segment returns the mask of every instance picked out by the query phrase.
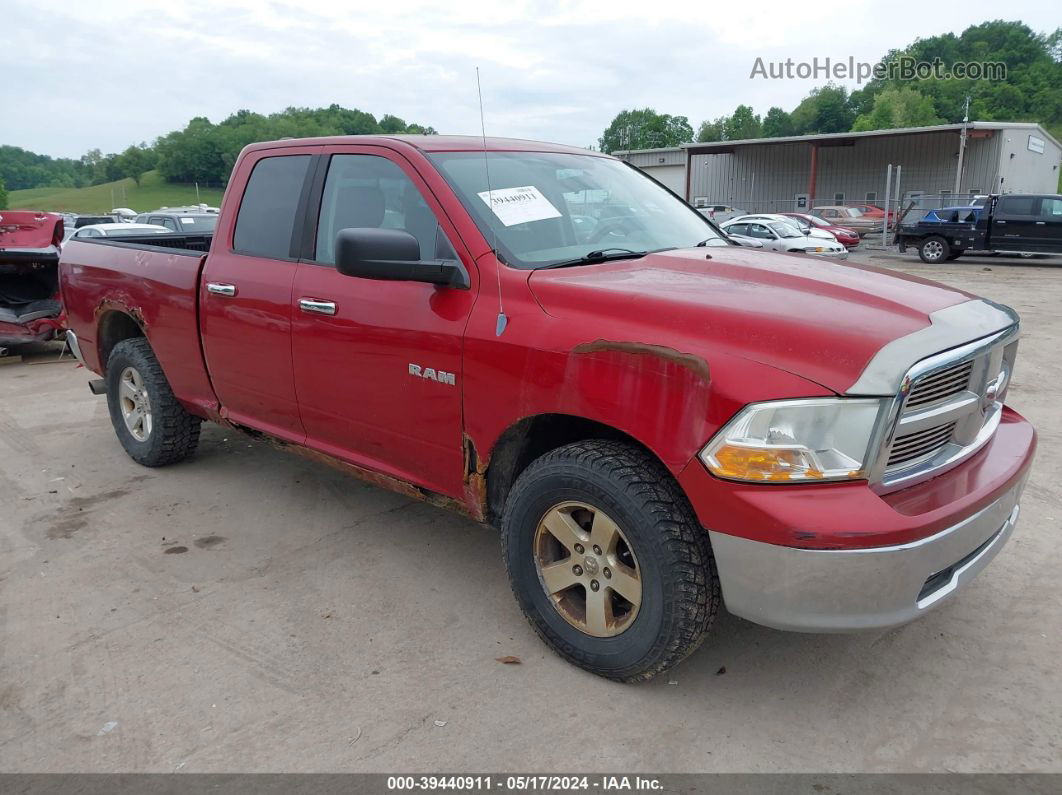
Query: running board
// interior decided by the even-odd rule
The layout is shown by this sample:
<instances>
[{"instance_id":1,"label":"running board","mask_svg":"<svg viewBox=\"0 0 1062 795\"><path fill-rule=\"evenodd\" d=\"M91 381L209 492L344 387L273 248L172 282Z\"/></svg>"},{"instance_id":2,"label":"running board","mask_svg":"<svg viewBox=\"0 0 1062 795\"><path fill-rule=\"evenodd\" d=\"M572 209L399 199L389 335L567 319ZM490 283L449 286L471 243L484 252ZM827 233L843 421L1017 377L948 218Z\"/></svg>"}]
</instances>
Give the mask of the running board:
<instances>
[{"instance_id":1,"label":"running board","mask_svg":"<svg viewBox=\"0 0 1062 795\"><path fill-rule=\"evenodd\" d=\"M106 383L104 379L96 379L89 382L88 385L91 392L95 395L105 395L107 391Z\"/></svg>"}]
</instances>

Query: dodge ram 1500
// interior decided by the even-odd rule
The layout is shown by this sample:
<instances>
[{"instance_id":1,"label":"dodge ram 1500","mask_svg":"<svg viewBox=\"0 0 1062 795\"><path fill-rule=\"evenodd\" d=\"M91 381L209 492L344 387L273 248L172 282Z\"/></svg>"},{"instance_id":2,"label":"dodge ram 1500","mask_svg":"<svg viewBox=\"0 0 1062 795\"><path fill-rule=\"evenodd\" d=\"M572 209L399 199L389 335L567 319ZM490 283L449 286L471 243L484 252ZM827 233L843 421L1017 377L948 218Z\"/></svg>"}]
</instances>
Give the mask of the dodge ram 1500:
<instances>
[{"instance_id":1,"label":"dodge ram 1500","mask_svg":"<svg viewBox=\"0 0 1062 795\"><path fill-rule=\"evenodd\" d=\"M993 559L1011 535L1036 444L1034 429L1004 402L1016 359L1020 321L1013 310L949 287L883 270L736 247L670 191L616 158L579 149L517 140L404 136L288 140L247 146L236 163L213 235L74 241L61 253L60 278L74 353L101 378L89 385L107 398L116 436L132 459L150 467L170 464L194 453L203 419L245 430L409 496L456 509L500 529L512 590L534 629L562 657L597 674L628 681L648 678L686 657L705 637L720 607L767 626L800 631L845 631L901 625L950 599Z\"/></svg>"}]
</instances>

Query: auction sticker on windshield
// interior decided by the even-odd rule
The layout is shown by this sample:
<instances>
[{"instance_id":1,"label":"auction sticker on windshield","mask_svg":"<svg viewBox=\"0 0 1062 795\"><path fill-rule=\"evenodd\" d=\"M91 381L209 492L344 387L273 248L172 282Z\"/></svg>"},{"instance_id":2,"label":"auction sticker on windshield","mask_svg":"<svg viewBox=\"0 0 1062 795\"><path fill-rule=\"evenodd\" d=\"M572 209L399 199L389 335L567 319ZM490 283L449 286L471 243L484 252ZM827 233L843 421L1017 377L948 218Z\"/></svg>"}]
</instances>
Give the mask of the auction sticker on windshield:
<instances>
[{"instance_id":1,"label":"auction sticker on windshield","mask_svg":"<svg viewBox=\"0 0 1062 795\"><path fill-rule=\"evenodd\" d=\"M487 204L506 227L545 219L561 217L561 214L547 198L534 186L519 187L491 190L478 193L479 197Z\"/></svg>"}]
</instances>

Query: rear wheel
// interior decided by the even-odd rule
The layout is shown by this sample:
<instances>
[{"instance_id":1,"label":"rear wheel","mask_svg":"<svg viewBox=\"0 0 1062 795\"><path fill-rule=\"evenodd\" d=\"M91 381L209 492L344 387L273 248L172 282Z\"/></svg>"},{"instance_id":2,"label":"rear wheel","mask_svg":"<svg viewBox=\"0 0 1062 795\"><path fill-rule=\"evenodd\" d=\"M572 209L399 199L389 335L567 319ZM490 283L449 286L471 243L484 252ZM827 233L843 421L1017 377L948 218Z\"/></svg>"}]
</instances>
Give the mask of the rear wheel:
<instances>
[{"instance_id":1,"label":"rear wheel","mask_svg":"<svg viewBox=\"0 0 1062 795\"><path fill-rule=\"evenodd\" d=\"M619 681L643 681L671 667L697 648L713 621L720 603L720 590L707 534L669 473L647 453L622 442L591 440L564 446L537 459L520 475L507 502L501 526L507 569L518 603L536 632L563 658L591 672Z\"/></svg>"},{"instance_id":2,"label":"rear wheel","mask_svg":"<svg viewBox=\"0 0 1062 795\"><path fill-rule=\"evenodd\" d=\"M108 408L116 435L129 456L142 465L154 467L177 462L194 452L198 443L201 420L187 412L175 397L147 340L143 338L123 340L115 346L108 359L106 375Z\"/></svg>"},{"instance_id":3,"label":"rear wheel","mask_svg":"<svg viewBox=\"0 0 1062 795\"><path fill-rule=\"evenodd\" d=\"M951 252L950 247L946 239L940 236L931 236L922 241L919 247L919 254L922 261L929 264L934 264L946 260Z\"/></svg>"}]
</instances>

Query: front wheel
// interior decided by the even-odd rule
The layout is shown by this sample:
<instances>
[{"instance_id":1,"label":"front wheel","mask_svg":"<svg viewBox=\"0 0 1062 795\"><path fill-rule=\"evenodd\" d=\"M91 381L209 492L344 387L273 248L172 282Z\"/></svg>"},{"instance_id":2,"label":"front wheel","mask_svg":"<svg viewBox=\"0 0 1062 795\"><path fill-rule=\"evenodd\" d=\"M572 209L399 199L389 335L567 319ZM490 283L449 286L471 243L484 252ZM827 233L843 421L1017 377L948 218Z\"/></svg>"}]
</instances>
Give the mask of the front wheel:
<instances>
[{"instance_id":1,"label":"front wheel","mask_svg":"<svg viewBox=\"0 0 1062 795\"><path fill-rule=\"evenodd\" d=\"M112 424L122 446L133 460L145 466L155 467L177 462L194 452L198 443L201 420L187 412L175 397L156 357L145 338L123 340L115 346L108 359L106 372L107 398Z\"/></svg>"},{"instance_id":2,"label":"front wheel","mask_svg":"<svg viewBox=\"0 0 1062 795\"><path fill-rule=\"evenodd\" d=\"M948 258L951 252L950 247L946 239L940 236L931 236L922 241L919 247L919 255L922 261L928 264L936 264Z\"/></svg>"},{"instance_id":3,"label":"front wheel","mask_svg":"<svg viewBox=\"0 0 1062 795\"><path fill-rule=\"evenodd\" d=\"M507 572L517 601L534 629L562 658L596 674L620 681L646 680L678 663L698 647L715 618L720 602L720 588L707 535L668 472L649 454L622 442L591 440L567 445L538 458L520 475L507 502L501 524Z\"/></svg>"}]
</instances>

